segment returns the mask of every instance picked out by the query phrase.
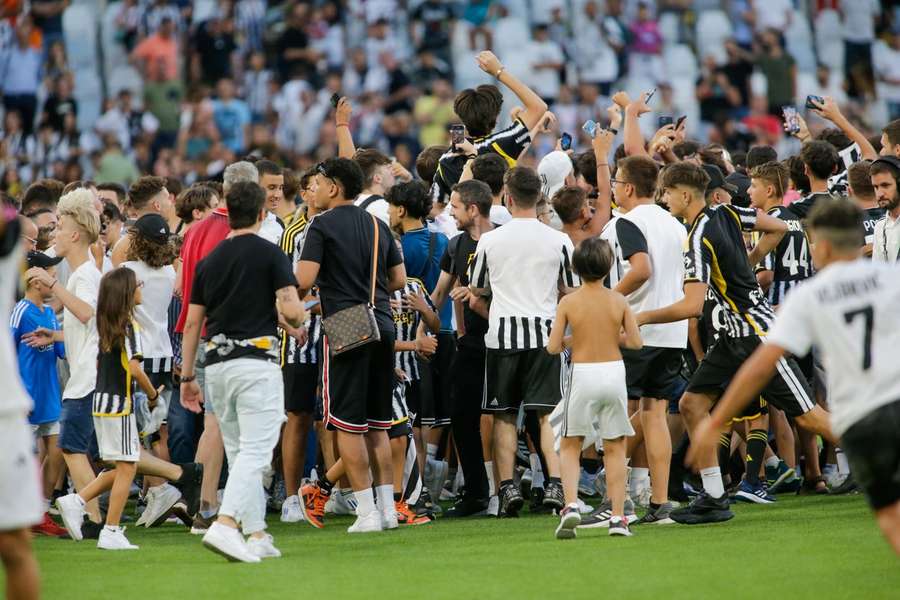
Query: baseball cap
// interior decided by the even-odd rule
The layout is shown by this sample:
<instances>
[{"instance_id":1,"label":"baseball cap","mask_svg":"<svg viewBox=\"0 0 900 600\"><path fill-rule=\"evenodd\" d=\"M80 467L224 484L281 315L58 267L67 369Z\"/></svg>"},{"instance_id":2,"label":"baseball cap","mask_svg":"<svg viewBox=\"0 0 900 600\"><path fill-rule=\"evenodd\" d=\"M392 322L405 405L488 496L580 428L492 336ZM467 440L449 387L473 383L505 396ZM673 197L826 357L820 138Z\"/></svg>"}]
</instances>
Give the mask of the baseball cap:
<instances>
[{"instance_id":1,"label":"baseball cap","mask_svg":"<svg viewBox=\"0 0 900 600\"><path fill-rule=\"evenodd\" d=\"M567 153L562 151L553 151L548 154L540 161L537 171L542 183L542 192L548 199L552 199L553 195L561 188L565 185L566 178L569 174L574 172L574 167L571 159Z\"/></svg>"},{"instance_id":2,"label":"baseball cap","mask_svg":"<svg viewBox=\"0 0 900 600\"><path fill-rule=\"evenodd\" d=\"M38 251L29 251L26 257L26 261L29 268L38 267L45 269L59 264L64 259L61 257L53 257Z\"/></svg>"},{"instance_id":3,"label":"baseball cap","mask_svg":"<svg viewBox=\"0 0 900 600\"><path fill-rule=\"evenodd\" d=\"M744 207L749 207L750 203L748 192L749 187L751 182L749 177L741 172L736 171L728 176L724 180L729 184L734 185L737 189L732 194L732 204Z\"/></svg>"},{"instance_id":4,"label":"baseball cap","mask_svg":"<svg viewBox=\"0 0 900 600\"><path fill-rule=\"evenodd\" d=\"M726 179L719 167L715 166L715 165L703 164L702 167L710 179L707 189L708 192L716 188L721 188L734 195L738 191L738 187L726 181Z\"/></svg>"},{"instance_id":5,"label":"baseball cap","mask_svg":"<svg viewBox=\"0 0 900 600\"><path fill-rule=\"evenodd\" d=\"M158 214L146 214L135 221L133 226L141 236L158 243L163 244L167 242L170 236L170 232L168 224L162 216Z\"/></svg>"}]
</instances>

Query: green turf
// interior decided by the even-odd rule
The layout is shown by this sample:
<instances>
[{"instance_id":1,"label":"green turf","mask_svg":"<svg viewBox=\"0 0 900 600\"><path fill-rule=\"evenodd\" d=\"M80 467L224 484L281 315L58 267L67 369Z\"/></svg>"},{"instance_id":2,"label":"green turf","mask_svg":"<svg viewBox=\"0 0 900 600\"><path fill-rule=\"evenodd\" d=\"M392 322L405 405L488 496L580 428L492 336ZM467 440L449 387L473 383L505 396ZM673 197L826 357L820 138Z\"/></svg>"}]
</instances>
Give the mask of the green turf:
<instances>
[{"instance_id":1,"label":"green turf","mask_svg":"<svg viewBox=\"0 0 900 600\"><path fill-rule=\"evenodd\" d=\"M604 529L581 532L575 541L554 540L555 516L524 516L516 520L481 519L460 521L440 520L429 525L378 534L351 536L345 532L350 518L330 518L323 531L304 524L284 525L270 514L271 531L285 557L254 565L231 564L201 547L200 537L190 536L183 527L170 524L155 530L129 528L128 537L142 548L135 552L102 552L90 541L36 539L45 598L135 599L310 598L485 598L782 598L900 598L900 564L881 536L861 496L846 497L783 497L773 506L737 506L731 523L701 526L635 526L633 538L609 538Z\"/></svg>"}]
</instances>

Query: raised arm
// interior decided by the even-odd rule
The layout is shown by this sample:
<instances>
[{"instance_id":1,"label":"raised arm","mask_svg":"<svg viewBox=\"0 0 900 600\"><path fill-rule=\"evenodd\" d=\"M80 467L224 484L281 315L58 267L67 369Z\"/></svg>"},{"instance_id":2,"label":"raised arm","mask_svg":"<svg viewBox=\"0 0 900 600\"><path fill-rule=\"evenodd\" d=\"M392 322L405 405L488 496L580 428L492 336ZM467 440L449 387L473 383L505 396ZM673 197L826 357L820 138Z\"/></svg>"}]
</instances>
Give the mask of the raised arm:
<instances>
[{"instance_id":1,"label":"raised arm","mask_svg":"<svg viewBox=\"0 0 900 600\"><path fill-rule=\"evenodd\" d=\"M535 126L547 110L547 105L538 94L505 69L497 57L490 51L484 51L478 54L477 59L479 66L483 71L496 78L498 82L507 86L518 98L522 102L524 109L520 116L521 120L529 130Z\"/></svg>"},{"instance_id":2,"label":"raised arm","mask_svg":"<svg viewBox=\"0 0 900 600\"><path fill-rule=\"evenodd\" d=\"M347 97L342 97L339 101L335 111L336 136L338 141L338 156L342 158L347 158L352 159L356 152L350 128L350 121L352 114L352 105L350 101Z\"/></svg>"},{"instance_id":3,"label":"raised arm","mask_svg":"<svg viewBox=\"0 0 900 600\"><path fill-rule=\"evenodd\" d=\"M597 166L596 176L598 194L595 205L595 213L589 225L592 234L599 235L611 217L611 203L612 199L611 178L611 171L608 163L611 149L616 135L612 130L598 130L592 142L592 146Z\"/></svg>"},{"instance_id":4,"label":"raised arm","mask_svg":"<svg viewBox=\"0 0 900 600\"><path fill-rule=\"evenodd\" d=\"M823 102L819 103L812 99L810 101L816 107L815 112L821 117L830 121L850 138L854 142L859 145L863 159L874 160L878 158L878 154L865 135L856 128L841 112L837 104L832 97L827 96L823 98Z\"/></svg>"},{"instance_id":5,"label":"raised arm","mask_svg":"<svg viewBox=\"0 0 900 600\"><path fill-rule=\"evenodd\" d=\"M646 93L642 93L639 99L629 104L625 109L624 126L624 143L627 156L640 155L649 156L644 144L644 139L641 133L638 121L639 116L651 111L645 100Z\"/></svg>"}]
</instances>

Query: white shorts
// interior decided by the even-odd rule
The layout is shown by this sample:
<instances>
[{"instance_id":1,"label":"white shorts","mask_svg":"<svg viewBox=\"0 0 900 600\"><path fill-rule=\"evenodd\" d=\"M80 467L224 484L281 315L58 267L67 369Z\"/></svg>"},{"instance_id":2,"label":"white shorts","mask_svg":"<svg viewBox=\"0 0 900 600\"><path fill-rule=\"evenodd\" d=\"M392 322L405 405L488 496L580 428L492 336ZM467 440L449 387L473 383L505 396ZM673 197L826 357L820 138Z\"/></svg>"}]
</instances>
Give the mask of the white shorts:
<instances>
[{"instance_id":1,"label":"white shorts","mask_svg":"<svg viewBox=\"0 0 900 600\"><path fill-rule=\"evenodd\" d=\"M138 462L140 455L140 439L138 434L135 414L125 416L109 417L94 416L93 421L101 459L105 461L120 462Z\"/></svg>"},{"instance_id":2,"label":"white shorts","mask_svg":"<svg viewBox=\"0 0 900 600\"><path fill-rule=\"evenodd\" d=\"M35 439L51 436L59 435L60 429L60 425L59 421L53 421L53 422L31 425L32 433Z\"/></svg>"},{"instance_id":3,"label":"white shorts","mask_svg":"<svg viewBox=\"0 0 900 600\"><path fill-rule=\"evenodd\" d=\"M567 392L552 413L550 418L557 440L562 437L584 437L584 448L601 440L635 435L628 418L625 364L621 360L601 363L573 363L569 368Z\"/></svg>"},{"instance_id":4,"label":"white shorts","mask_svg":"<svg viewBox=\"0 0 900 600\"><path fill-rule=\"evenodd\" d=\"M0 531L12 531L32 526L41 522L46 508L41 487L39 468L32 449L34 444L30 426L25 415L13 415L0 416L0 438L3 442L3 452L0 452Z\"/></svg>"}]
</instances>

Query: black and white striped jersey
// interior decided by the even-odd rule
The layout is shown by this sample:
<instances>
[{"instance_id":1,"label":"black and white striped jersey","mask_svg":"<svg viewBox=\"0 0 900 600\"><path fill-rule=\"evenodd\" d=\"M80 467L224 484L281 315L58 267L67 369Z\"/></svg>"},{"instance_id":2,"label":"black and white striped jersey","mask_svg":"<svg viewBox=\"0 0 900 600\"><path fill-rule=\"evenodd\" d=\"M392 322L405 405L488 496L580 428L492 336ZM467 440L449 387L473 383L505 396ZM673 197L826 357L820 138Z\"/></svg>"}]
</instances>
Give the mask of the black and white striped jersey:
<instances>
[{"instance_id":1,"label":"black and white striped jersey","mask_svg":"<svg viewBox=\"0 0 900 600\"><path fill-rule=\"evenodd\" d=\"M507 128L487 136L470 139L478 155L493 153L500 155L505 159L510 167L516 166L518 157L531 141L529 130L521 120L517 119ZM439 190L432 192L432 197L442 196L449 198L452 186L456 184L461 176L467 161L466 157L461 153L455 153L450 150L439 158L439 165L433 181L439 186Z\"/></svg>"},{"instance_id":2,"label":"black and white striped jersey","mask_svg":"<svg viewBox=\"0 0 900 600\"><path fill-rule=\"evenodd\" d=\"M574 248L568 236L532 218L515 218L503 226L484 233L479 239L470 271L469 286L478 293L490 292L489 328L485 338L486 349L517 351L544 348L547 344L556 309L560 287L573 288L579 285L570 263Z\"/></svg>"},{"instance_id":3,"label":"black and white striped jersey","mask_svg":"<svg viewBox=\"0 0 900 600\"><path fill-rule=\"evenodd\" d=\"M309 320L305 325L307 329L308 339L301 347L295 337L289 336L284 330L279 330L281 337L281 366L288 364L314 364L318 363L317 350L318 342L321 335L320 315L309 313ZM306 229L311 219L308 220L305 213L300 213L283 232L279 245L291 260L292 267L296 267L299 261ZM310 294L317 295L317 291L313 289Z\"/></svg>"},{"instance_id":4,"label":"black and white striped jersey","mask_svg":"<svg viewBox=\"0 0 900 600\"><path fill-rule=\"evenodd\" d=\"M422 317L417 311L410 309L391 309L395 326L396 342L410 342L415 340L418 327ZM395 356L395 368L401 369L410 381L418 381L420 377L417 358L415 351L396 351ZM433 311L437 312L423 283L419 279L409 278L403 289L393 292L391 299L397 302L403 301L404 296L411 294L418 294L424 296L426 302Z\"/></svg>"},{"instance_id":5,"label":"black and white striped jersey","mask_svg":"<svg viewBox=\"0 0 900 600\"><path fill-rule=\"evenodd\" d=\"M752 231L756 223L756 210L728 205L705 208L693 223L688 238L688 249L685 253L685 282L699 281L707 284L722 311L725 336L736 338L765 335L774 320L774 312L758 284L747 254L743 236L743 231Z\"/></svg>"},{"instance_id":6,"label":"black and white striped jersey","mask_svg":"<svg viewBox=\"0 0 900 600\"><path fill-rule=\"evenodd\" d=\"M124 416L133 413L133 398L137 385L130 368L129 364L132 359L143 361L139 326L133 320L126 328L122 340L108 351L99 350L97 354L97 374L96 387L93 395L92 410L93 416L104 417Z\"/></svg>"},{"instance_id":7,"label":"black and white striped jersey","mask_svg":"<svg viewBox=\"0 0 900 600\"><path fill-rule=\"evenodd\" d=\"M877 207L868 208L863 210L863 225L865 244L868 245L872 245L874 241L875 224L884 217L886 213L885 209L875 206Z\"/></svg>"},{"instance_id":8,"label":"black and white striped jersey","mask_svg":"<svg viewBox=\"0 0 900 600\"><path fill-rule=\"evenodd\" d=\"M773 271L773 280L766 294L768 302L773 306L779 305L784 299L787 293L799 283L812 276L813 268L808 240L800 220L789 208L780 206L768 209L767 213L786 222L788 226L788 231L773 251L768 254L756 268L756 272L765 271ZM754 232L754 244L761 237L759 233Z\"/></svg>"}]
</instances>

